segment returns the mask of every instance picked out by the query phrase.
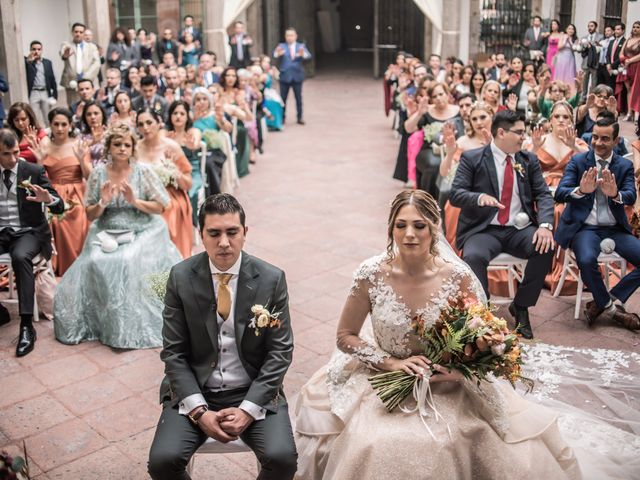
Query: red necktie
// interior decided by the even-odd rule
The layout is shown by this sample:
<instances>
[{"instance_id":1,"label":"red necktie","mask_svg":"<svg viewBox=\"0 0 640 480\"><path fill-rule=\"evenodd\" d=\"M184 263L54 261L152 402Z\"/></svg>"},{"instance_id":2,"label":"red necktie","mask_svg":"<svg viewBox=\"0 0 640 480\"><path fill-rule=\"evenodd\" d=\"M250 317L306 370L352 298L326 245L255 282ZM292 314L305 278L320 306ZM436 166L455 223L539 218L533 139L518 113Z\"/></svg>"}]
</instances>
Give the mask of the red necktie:
<instances>
[{"instance_id":1,"label":"red necktie","mask_svg":"<svg viewBox=\"0 0 640 480\"><path fill-rule=\"evenodd\" d=\"M510 207L513 189L514 176L511 164L512 158L508 154L505 159L506 163L505 166L503 184L500 203L504 205L504 209L500 210L498 214L498 220L500 224L504 226L508 222L510 214Z\"/></svg>"}]
</instances>

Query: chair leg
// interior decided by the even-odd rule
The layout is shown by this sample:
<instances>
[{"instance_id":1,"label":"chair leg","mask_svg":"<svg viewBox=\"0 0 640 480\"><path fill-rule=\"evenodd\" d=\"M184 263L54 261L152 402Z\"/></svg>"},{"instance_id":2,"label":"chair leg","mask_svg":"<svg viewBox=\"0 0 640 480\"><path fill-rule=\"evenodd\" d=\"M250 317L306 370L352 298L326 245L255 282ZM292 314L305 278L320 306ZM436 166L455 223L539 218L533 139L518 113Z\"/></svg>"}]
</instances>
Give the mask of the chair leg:
<instances>
[{"instance_id":1,"label":"chair leg","mask_svg":"<svg viewBox=\"0 0 640 480\"><path fill-rule=\"evenodd\" d=\"M510 299L512 300L515 298L514 285L513 286L514 279L513 266L511 266L507 269L508 277L508 290Z\"/></svg>"},{"instance_id":2,"label":"chair leg","mask_svg":"<svg viewBox=\"0 0 640 480\"><path fill-rule=\"evenodd\" d=\"M610 263L608 262L604 262L603 264L605 273L604 278L606 289L609 290L610 288Z\"/></svg>"},{"instance_id":3,"label":"chair leg","mask_svg":"<svg viewBox=\"0 0 640 480\"><path fill-rule=\"evenodd\" d=\"M580 275L578 275L578 282L576 296L576 301L574 313L574 319L579 319L580 315L580 310L582 301L583 283L582 279Z\"/></svg>"},{"instance_id":4,"label":"chair leg","mask_svg":"<svg viewBox=\"0 0 640 480\"><path fill-rule=\"evenodd\" d=\"M620 263L621 277L622 279L627 273L627 262L625 259L621 259Z\"/></svg>"},{"instance_id":5,"label":"chair leg","mask_svg":"<svg viewBox=\"0 0 640 480\"><path fill-rule=\"evenodd\" d=\"M9 284L9 298L11 299L15 298L15 283L13 270L11 265L7 265L7 272Z\"/></svg>"}]
</instances>

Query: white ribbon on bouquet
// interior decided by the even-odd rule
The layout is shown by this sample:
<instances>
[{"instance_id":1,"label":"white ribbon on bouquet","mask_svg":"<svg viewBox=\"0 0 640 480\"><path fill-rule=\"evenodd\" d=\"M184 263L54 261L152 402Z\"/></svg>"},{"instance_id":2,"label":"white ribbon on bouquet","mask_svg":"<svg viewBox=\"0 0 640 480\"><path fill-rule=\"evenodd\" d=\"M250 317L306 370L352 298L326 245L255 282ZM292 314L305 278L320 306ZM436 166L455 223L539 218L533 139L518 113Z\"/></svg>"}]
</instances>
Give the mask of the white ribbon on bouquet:
<instances>
[{"instance_id":1,"label":"white ribbon on bouquet","mask_svg":"<svg viewBox=\"0 0 640 480\"><path fill-rule=\"evenodd\" d=\"M437 409L433 397L432 390L430 384L430 379L433 374L429 371L424 373L422 377L417 380L414 384L413 391L413 397L416 402L415 408L408 408L402 405L398 406L403 413L411 414L417 411L423 424L433 439L436 440L436 438L425 419L431 417L429 410L431 410L436 421L442 419L445 423L450 438L452 439L452 433L449 425Z\"/></svg>"}]
</instances>

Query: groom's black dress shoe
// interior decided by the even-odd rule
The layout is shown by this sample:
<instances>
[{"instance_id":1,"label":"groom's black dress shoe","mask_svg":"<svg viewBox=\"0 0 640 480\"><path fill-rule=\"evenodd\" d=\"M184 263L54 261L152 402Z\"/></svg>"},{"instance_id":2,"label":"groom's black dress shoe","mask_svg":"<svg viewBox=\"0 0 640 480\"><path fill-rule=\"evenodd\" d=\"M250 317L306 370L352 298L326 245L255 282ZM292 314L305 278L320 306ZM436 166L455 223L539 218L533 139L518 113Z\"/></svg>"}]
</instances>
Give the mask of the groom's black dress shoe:
<instances>
[{"instance_id":1,"label":"groom's black dress shoe","mask_svg":"<svg viewBox=\"0 0 640 480\"><path fill-rule=\"evenodd\" d=\"M16 356L21 357L26 355L30 353L33 349L35 345L36 339L36 332L33 326L32 325L28 326L21 326L18 340L18 344L16 348Z\"/></svg>"},{"instance_id":2,"label":"groom's black dress shoe","mask_svg":"<svg viewBox=\"0 0 640 480\"><path fill-rule=\"evenodd\" d=\"M528 309L520 309L516 308L515 304L511 303L509 306L509 311L514 318L516 322L516 332L521 334L523 338L528 339L533 339L533 335L532 330L529 319Z\"/></svg>"},{"instance_id":3,"label":"groom's black dress shoe","mask_svg":"<svg viewBox=\"0 0 640 480\"><path fill-rule=\"evenodd\" d=\"M10 316L9 312L5 306L1 304L0 305L0 326L4 325L10 322Z\"/></svg>"}]
</instances>

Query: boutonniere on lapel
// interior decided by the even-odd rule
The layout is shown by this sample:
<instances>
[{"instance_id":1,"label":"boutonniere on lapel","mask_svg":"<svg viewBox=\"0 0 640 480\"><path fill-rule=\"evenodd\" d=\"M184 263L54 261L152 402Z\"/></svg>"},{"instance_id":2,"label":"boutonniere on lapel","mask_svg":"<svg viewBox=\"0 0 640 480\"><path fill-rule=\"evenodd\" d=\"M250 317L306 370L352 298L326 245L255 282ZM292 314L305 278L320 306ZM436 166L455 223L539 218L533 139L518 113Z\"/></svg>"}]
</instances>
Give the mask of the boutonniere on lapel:
<instances>
[{"instance_id":1,"label":"boutonniere on lapel","mask_svg":"<svg viewBox=\"0 0 640 480\"><path fill-rule=\"evenodd\" d=\"M33 185L31 181L31 176L26 179L20 182L17 186L20 188L24 189L29 193L33 190Z\"/></svg>"},{"instance_id":2,"label":"boutonniere on lapel","mask_svg":"<svg viewBox=\"0 0 640 480\"><path fill-rule=\"evenodd\" d=\"M248 326L249 328L253 328L256 336L259 336L262 329L267 328L279 328L281 325L281 320L278 318L281 312L272 313L264 306L257 304L251 307L251 311L254 315Z\"/></svg>"},{"instance_id":3,"label":"boutonniere on lapel","mask_svg":"<svg viewBox=\"0 0 640 480\"><path fill-rule=\"evenodd\" d=\"M513 164L513 169L519 174L521 178L524 178L525 170L524 171L524 166L520 163L516 161Z\"/></svg>"}]
</instances>

